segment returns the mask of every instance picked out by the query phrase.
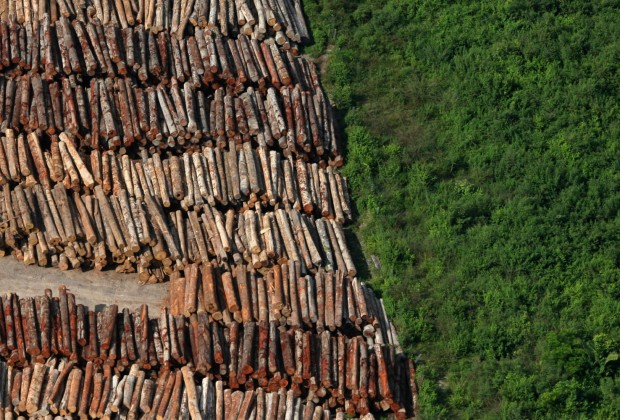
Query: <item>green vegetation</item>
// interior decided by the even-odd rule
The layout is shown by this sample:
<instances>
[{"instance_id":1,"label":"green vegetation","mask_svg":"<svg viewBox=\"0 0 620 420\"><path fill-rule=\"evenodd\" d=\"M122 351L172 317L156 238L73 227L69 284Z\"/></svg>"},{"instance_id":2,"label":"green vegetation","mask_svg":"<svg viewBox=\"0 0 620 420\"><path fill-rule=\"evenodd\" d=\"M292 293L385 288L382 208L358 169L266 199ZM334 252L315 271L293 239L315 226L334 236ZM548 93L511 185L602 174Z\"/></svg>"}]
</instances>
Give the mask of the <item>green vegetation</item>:
<instances>
[{"instance_id":1,"label":"green vegetation","mask_svg":"<svg viewBox=\"0 0 620 420\"><path fill-rule=\"evenodd\" d=\"M528 1L305 0L304 5L316 43L305 51L315 56L330 55L322 78L342 117L347 150L345 172L349 178L358 213L355 227L366 257L378 256L382 268L372 268L374 288L382 292L409 355L422 357L418 364L422 416L430 418L620 418L620 34L620 1L552 0Z\"/></svg>"}]
</instances>

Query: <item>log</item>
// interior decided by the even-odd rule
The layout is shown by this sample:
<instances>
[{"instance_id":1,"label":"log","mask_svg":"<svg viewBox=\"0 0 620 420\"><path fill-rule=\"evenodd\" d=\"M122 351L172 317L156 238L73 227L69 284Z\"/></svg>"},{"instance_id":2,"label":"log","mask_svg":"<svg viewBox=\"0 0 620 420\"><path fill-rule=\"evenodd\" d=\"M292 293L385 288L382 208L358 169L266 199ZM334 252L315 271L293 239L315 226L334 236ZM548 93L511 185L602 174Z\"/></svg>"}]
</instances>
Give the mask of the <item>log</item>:
<instances>
[{"instance_id":1,"label":"log","mask_svg":"<svg viewBox=\"0 0 620 420\"><path fill-rule=\"evenodd\" d=\"M82 387L82 370L77 368L76 367L73 371L73 377L71 381L71 386L69 392L69 396L67 406L68 412L72 414L77 412L79 395L80 391Z\"/></svg>"},{"instance_id":2,"label":"log","mask_svg":"<svg viewBox=\"0 0 620 420\"><path fill-rule=\"evenodd\" d=\"M358 394L359 378L360 375L359 356L358 346L359 342L356 338L351 338L348 343L348 355L346 363L347 367L346 376L346 388L354 394Z\"/></svg>"},{"instance_id":3,"label":"log","mask_svg":"<svg viewBox=\"0 0 620 420\"><path fill-rule=\"evenodd\" d=\"M128 406L126 404L126 408L129 408L128 418L133 418L137 415L143 388L145 381L145 375L144 371L138 371L136 375L136 379L133 391Z\"/></svg>"},{"instance_id":4,"label":"log","mask_svg":"<svg viewBox=\"0 0 620 420\"><path fill-rule=\"evenodd\" d=\"M26 298L20 300L22 320L22 325L25 341L25 350L31 357L35 357L41 354L41 350L39 344L37 327L37 323L34 300L33 298Z\"/></svg>"},{"instance_id":5,"label":"log","mask_svg":"<svg viewBox=\"0 0 620 420\"><path fill-rule=\"evenodd\" d=\"M58 377L56 381L48 398L48 404L53 405L55 404L57 399L60 397L60 393L64 390L63 386L65 381L68 377L72 370L75 365L75 361L68 361L64 366L60 372Z\"/></svg>"},{"instance_id":6,"label":"log","mask_svg":"<svg viewBox=\"0 0 620 420\"><path fill-rule=\"evenodd\" d=\"M38 409L39 403L41 396L45 374L47 370L47 366L44 364L38 363L34 365L31 381L29 385L25 407L28 414L34 414Z\"/></svg>"},{"instance_id":7,"label":"log","mask_svg":"<svg viewBox=\"0 0 620 420\"><path fill-rule=\"evenodd\" d=\"M149 379L145 379L144 382L140 398L140 410L146 415L150 414L152 410L152 405L151 404L153 397L153 393L155 385L153 381Z\"/></svg>"},{"instance_id":8,"label":"log","mask_svg":"<svg viewBox=\"0 0 620 420\"><path fill-rule=\"evenodd\" d=\"M180 413L181 405L182 394L183 380L183 374L181 370L177 370L175 374L175 378L174 387L172 391L171 397L165 414L167 418L178 418Z\"/></svg>"},{"instance_id":9,"label":"log","mask_svg":"<svg viewBox=\"0 0 620 420\"><path fill-rule=\"evenodd\" d=\"M357 272L352 258L346 245L345 235L341 225L335 221L331 220L331 224L336 237L338 246L340 249L346 268L348 277L355 277Z\"/></svg>"},{"instance_id":10,"label":"log","mask_svg":"<svg viewBox=\"0 0 620 420\"><path fill-rule=\"evenodd\" d=\"M251 375L254 371L253 360L254 360L253 356L254 340L255 330L256 326L254 322L245 322L244 327L243 344L241 362L240 367L241 365L240 373L247 375Z\"/></svg>"},{"instance_id":11,"label":"log","mask_svg":"<svg viewBox=\"0 0 620 420\"><path fill-rule=\"evenodd\" d=\"M221 277L223 290L227 305L228 310L233 313L240 310L240 304L233 284L231 272L222 272Z\"/></svg>"},{"instance_id":12,"label":"log","mask_svg":"<svg viewBox=\"0 0 620 420\"><path fill-rule=\"evenodd\" d=\"M189 406L189 412L192 420L197 420L202 418L200 412L197 401L197 395L195 383L193 375L188 366L184 366L181 370L183 377L184 383L187 390L187 394Z\"/></svg>"}]
</instances>

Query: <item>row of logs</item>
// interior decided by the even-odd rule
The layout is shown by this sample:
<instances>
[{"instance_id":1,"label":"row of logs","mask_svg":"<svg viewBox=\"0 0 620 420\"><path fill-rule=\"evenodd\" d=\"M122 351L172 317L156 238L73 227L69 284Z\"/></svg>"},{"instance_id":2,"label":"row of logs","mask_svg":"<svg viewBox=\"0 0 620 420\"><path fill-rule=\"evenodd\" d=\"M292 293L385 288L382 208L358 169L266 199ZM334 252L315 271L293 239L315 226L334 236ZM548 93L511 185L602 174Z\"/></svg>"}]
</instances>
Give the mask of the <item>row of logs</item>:
<instances>
[{"instance_id":1,"label":"row of logs","mask_svg":"<svg viewBox=\"0 0 620 420\"><path fill-rule=\"evenodd\" d=\"M0 245L20 252L24 263L47 265L49 256L53 265L55 254L58 267L63 268L93 267L103 269L112 261L121 268L116 271L129 272L163 264L166 275L190 262L207 262L214 258L219 262L233 262L239 265L244 259L256 269L291 260L301 264L303 273L322 267L329 269L340 269L350 276L356 275L356 269L347 245L344 230L338 221L304 215L289 207L263 213L258 203L253 210L237 213L231 209L225 214L206 204L198 211L184 211L163 208L158 198L145 194L142 201L129 196L125 189L107 197L100 186L95 186L93 195L70 194L61 183L50 189L37 184L31 188L19 185L12 189L5 184L0 200Z\"/></svg>"},{"instance_id":2,"label":"row of logs","mask_svg":"<svg viewBox=\"0 0 620 420\"><path fill-rule=\"evenodd\" d=\"M221 147L231 140L238 143L254 141L260 145L281 149L284 155L319 156L326 154L335 166L342 163L336 136L332 109L320 89L313 93L304 91L297 85L293 88L283 87L279 90L272 87L262 93L251 88L237 96L220 87L211 94L205 89L196 89L188 82L181 84L174 78L168 86L160 85L143 89L132 84L130 79L91 79L89 86L85 87L78 83L72 84L70 77L58 82L47 82L35 74L15 79L0 78L0 120L2 131L13 129L19 132L39 131L52 135L65 131L78 137L81 147L117 150L122 154L133 144L165 148L178 146L187 148L199 142L215 142Z\"/></svg>"},{"instance_id":3,"label":"row of logs","mask_svg":"<svg viewBox=\"0 0 620 420\"><path fill-rule=\"evenodd\" d=\"M59 298L51 297L51 293L34 298L19 298L14 293L1 298L4 317L0 317L0 354L9 364L25 368L44 362L51 356L68 357L70 367L91 363L99 369L107 367L120 374L132 365L132 371L140 368L165 374L173 366L187 366L201 375L225 380L229 388L250 390L260 386L271 392L281 389L292 389L295 395L310 399L327 400L332 407L349 402L354 411L363 414L374 408L397 411L405 406L413 393L406 378L408 362L398 347L379 344L367 337L333 334L326 330L319 334L297 328L278 327L276 323L257 323L252 321L241 324L233 320L228 327L212 321L204 311L188 317L172 315L163 307L159 319L150 319L145 305L133 313L127 309L119 311L116 305L106 306L96 312L74 302L76 298L61 285Z\"/></svg>"},{"instance_id":4,"label":"row of logs","mask_svg":"<svg viewBox=\"0 0 620 420\"><path fill-rule=\"evenodd\" d=\"M313 276L300 274L299 264L290 263L277 265L264 273L257 272L246 266L240 265L229 271L214 264L191 264L183 270L183 277L178 272L170 278L170 311L172 315L184 315L188 317L197 312L206 312L211 319L230 325L233 320L240 323L253 322L264 324L275 322L279 325L315 330L320 333L325 330L360 333L380 344L399 345L393 325L388 322L383 302L364 283L346 276L341 271L327 272L320 270Z\"/></svg>"},{"instance_id":5,"label":"row of logs","mask_svg":"<svg viewBox=\"0 0 620 420\"><path fill-rule=\"evenodd\" d=\"M72 139L64 133L51 137L49 142L33 133L15 135L12 129L8 129L5 137L0 138L0 186L10 182L23 183L30 188L39 182L45 189L61 182L67 190L89 193L99 184L106 195L126 190L129 196L142 202L144 195L156 196L165 208L179 206L183 209L200 208L202 204L243 207L244 211L254 207L257 202L264 206L285 203L309 215L316 214L343 223L352 217L347 181L330 166L322 168L316 163L309 163L302 160L282 159L280 153L260 146L254 150L249 142L238 145L231 141L228 150L196 145L192 153L185 152L180 156L173 155L163 159L158 153L150 156L143 150L141 161L130 159L128 155L120 156L110 151L91 150L89 154L81 153Z\"/></svg>"},{"instance_id":6,"label":"row of logs","mask_svg":"<svg viewBox=\"0 0 620 420\"><path fill-rule=\"evenodd\" d=\"M92 361L98 364L106 363L122 371L133 362L146 369L156 366L170 366L193 361L193 366L204 375L208 372L227 374L228 367L233 372L241 372L229 363L233 352L241 358L242 346L231 347L230 333L242 328L258 341L252 345L248 340L246 348L250 362L254 366L252 379L257 379L265 387L267 382L260 380L268 364L262 353L273 355L269 364L272 374L276 374L282 358L287 358L281 362L288 366L289 362L283 334L289 334L292 342L298 334L307 334L311 344L321 340L348 339L360 338L371 348L375 345L391 347L400 353L400 345L395 334L390 337L391 343L384 343L380 333L374 331L373 322L367 318L363 331L350 326L354 323L348 319L337 325L331 324L332 330L309 324L298 326L277 321L276 311L283 312L286 308L278 310L275 304L270 311L264 306L259 310L273 313L273 318L268 314L258 315L257 320L244 312L248 307L244 307L238 322L226 310L210 313L203 307L202 302L209 307L213 295L195 297L196 305L190 315L173 314L174 307L161 309L159 317L153 320L149 316L149 307L142 305L134 311L125 308L119 311L117 305L109 305L94 311L76 302L75 296L60 285L59 297L52 297L50 289L44 296L20 299L15 293L1 296L0 331L0 354L12 363L23 365L36 361L40 362L52 355L66 356L73 360ZM369 304L377 299L369 289L365 289L369 295Z\"/></svg>"},{"instance_id":7,"label":"row of logs","mask_svg":"<svg viewBox=\"0 0 620 420\"><path fill-rule=\"evenodd\" d=\"M47 15L53 24L63 18L76 19L80 21L96 18L105 23L126 28L141 25L152 32L169 31L179 39L183 37L187 27L192 26L219 33L224 36L242 34L261 40L266 36L275 36L296 42L308 42L310 37L299 0L185 0L179 1L165 0L3 0L0 3L0 19L19 22L20 24L44 20Z\"/></svg>"},{"instance_id":8,"label":"row of logs","mask_svg":"<svg viewBox=\"0 0 620 420\"><path fill-rule=\"evenodd\" d=\"M302 83L306 89L318 82L313 66L305 59L293 56L298 52L290 48L286 50L278 48L278 38L269 38L261 42L243 35L236 38L226 38L198 29L191 35L181 39L176 38L166 31L155 34L139 26L122 30L112 25L104 25L97 19L87 22L75 21L71 23L64 17L52 26L47 15L45 20L20 25L14 22L0 21L0 68L13 77L30 71L40 73L45 80L73 75L81 80L87 76L131 77L142 82L168 84L173 76L182 82L189 81L196 87L203 85L212 86L228 84L242 91L247 83L260 87L289 85L293 83Z\"/></svg>"},{"instance_id":9,"label":"row of logs","mask_svg":"<svg viewBox=\"0 0 620 420\"><path fill-rule=\"evenodd\" d=\"M0 408L7 418L12 418L12 414L52 420L53 415L84 419L129 419L142 418L146 419L221 420L229 419L282 420L294 419L317 420L356 418L356 405L350 400L345 400L342 405L318 398L304 398L297 396L293 390L268 391L261 387L244 391L227 388L225 382L207 377L198 380L187 366L163 373L157 377L150 377L149 372L141 370L134 365L128 373L122 375L114 374L108 369L99 369L90 362L84 367L77 366L64 359L58 360L53 358L44 363L38 363L22 369L11 367L0 361L0 379L4 380L0 390ZM401 407L393 414L400 419L414 414L417 409L417 392L412 394L408 406ZM403 376L415 387L415 370L411 364L402 368L408 370ZM376 418L370 412L359 414L359 419L370 420Z\"/></svg>"}]
</instances>

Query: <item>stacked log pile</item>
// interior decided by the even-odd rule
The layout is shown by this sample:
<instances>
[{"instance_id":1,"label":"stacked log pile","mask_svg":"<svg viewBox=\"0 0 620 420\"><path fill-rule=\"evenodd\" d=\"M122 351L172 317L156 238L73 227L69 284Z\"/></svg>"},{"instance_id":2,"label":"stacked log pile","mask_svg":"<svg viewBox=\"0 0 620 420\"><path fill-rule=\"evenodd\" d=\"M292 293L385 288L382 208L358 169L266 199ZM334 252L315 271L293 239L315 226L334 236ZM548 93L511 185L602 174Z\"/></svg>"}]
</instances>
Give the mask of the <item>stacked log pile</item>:
<instances>
[{"instance_id":1,"label":"stacked log pile","mask_svg":"<svg viewBox=\"0 0 620 420\"><path fill-rule=\"evenodd\" d=\"M93 79L85 86L76 82L72 84L71 77L49 82L36 75L27 74L14 79L0 79L0 120L2 131L11 128L25 135L33 131L51 136L63 131L76 137L76 142L81 148L114 150L124 155L130 146L169 148L183 149L201 142L226 147L228 141L250 142L279 151L285 156L298 155L308 159L308 155L321 156L325 154L333 165L340 165L342 161L336 140L332 112L321 90L304 90L301 84L255 90L252 86L237 96L231 88L218 87L210 93L193 86L190 81L181 82L174 75L167 85L139 87L128 78L109 78Z\"/></svg>"},{"instance_id":2,"label":"stacked log pile","mask_svg":"<svg viewBox=\"0 0 620 420\"><path fill-rule=\"evenodd\" d=\"M186 0L182 1L164 0L3 0L0 4L0 19L22 24L47 19L53 24L65 19L81 21L96 18L106 24L110 23L123 29L140 26L156 34L162 31L169 31L180 40L190 26L221 34L225 36L242 34L261 40L266 36L274 36L289 42L305 42L309 40L309 34L299 0Z\"/></svg>"},{"instance_id":3,"label":"stacked log pile","mask_svg":"<svg viewBox=\"0 0 620 420\"><path fill-rule=\"evenodd\" d=\"M300 264L302 274L324 267L331 270L337 267L351 277L357 273L341 225L334 220L320 218L315 220L292 209L280 209L262 214L259 209L236 213L230 209L225 215L207 205L203 205L200 213L193 210L164 212L161 206L147 194L144 198L147 206L140 205L122 189L118 195L106 196L100 186L95 186L95 196L74 194L69 196L61 183L52 189L44 189L38 185L29 190L18 186L11 191L6 185L0 201L5 229L0 232L0 239L24 264L53 265L62 268L94 267L101 270L113 262L119 272L133 272L152 267L161 267L167 275L191 262L207 262L214 258L218 264L241 264L247 261L255 270L290 261Z\"/></svg>"},{"instance_id":4,"label":"stacked log pile","mask_svg":"<svg viewBox=\"0 0 620 420\"><path fill-rule=\"evenodd\" d=\"M298 46L309 39L299 0L0 0L0 255L9 252L25 263L69 269L107 269L136 274L142 284L170 280L170 302L155 319L144 304L134 310L110 305L91 309L76 303L75 296L61 286L60 293L22 299L11 293L0 298L0 408L6 416L60 416L87 418L327 418L374 413L414 416L417 408L413 363L404 356L382 301L359 279L343 226L354 218L347 181L338 171L343 162L337 139L334 114L312 63L299 55Z\"/></svg>"},{"instance_id":5,"label":"stacked log pile","mask_svg":"<svg viewBox=\"0 0 620 420\"><path fill-rule=\"evenodd\" d=\"M73 75L79 81L89 77L129 77L137 81L168 84L172 75L181 81L189 80L194 86L231 85L242 91L243 85L252 84L262 87L268 85L278 87L292 83L317 84L315 74L308 61L297 56L297 48L284 48L280 39L269 37L262 42L242 34L237 37L227 37L197 28L191 35L178 39L167 30L156 34L147 30L141 25L131 28L121 29L112 24L104 24L96 18L85 22L63 18L51 25L49 15L45 15L44 20L19 24L14 21L0 21L0 65L2 70L12 77L33 73L40 73L43 80L53 80Z\"/></svg>"},{"instance_id":6,"label":"stacked log pile","mask_svg":"<svg viewBox=\"0 0 620 420\"><path fill-rule=\"evenodd\" d=\"M298 264L290 262L267 271L263 274L253 271L247 266L237 266L231 273L215 268L210 264L193 264L184 270L184 276L172 276L170 288L170 310L172 315L187 315L203 311L211 318L229 325L233 320L240 323L253 322L263 324L275 322L277 325L312 329L320 333L324 331L348 331L360 334L380 344L398 345L394 327L388 321L383 304L365 284L357 279L352 279L340 271L326 272L319 270L315 276L300 276Z\"/></svg>"},{"instance_id":7,"label":"stacked log pile","mask_svg":"<svg viewBox=\"0 0 620 420\"><path fill-rule=\"evenodd\" d=\"M317 405L328 410L364 415L372 411L392 411L400 417L413 413L416 395L413 364L404 355L394 334L391 344L380 344L376 334L340 326L319 332L318 324L307 324L300 327L285 324L275 319L254 319L249 315L240 322L216 318L201 307L200 298L196 298L196 309L185 307L186 315L174 315L164 306L158 319L150 319L147 305L133 311L110 305L95 311L76 303L76 298L61 285L59 297L52 297L49 289L43 297L21 298L14 294L1 297L4 316L0 318L0 355L6 359L10 368L0 367L0 378L4 376L6 389L0 391L0 401L5 409L34 414L82 412L83 416L108 410L116 414L119 410L148 413L156 407L158 415L165 415L166 410L177 410L182 398L181 377L190 400L200 405L193 389L197 379L203 377L202 386L221 386L223 392L246 394L249 413L252 409L255 393L288 395L292 398L300 398L315 411ZM137 383L149 389L143 391L134 389ZM372 325L370 314L365 321Z\"/></svg>"},{"instance_id":8,"label":"stacked log pile","mask_svg":"<svg viewBox=\"0 0 620 420\"><path fill-rule=\"evenodd\" d=\"M251 143L237 144L230 140L228 150L217 147L194 145L190 151L163 157L158 153L150 154L144 149L141 159L132 159L127 155L119 155L111 151L92 150L87 153L79 152L79 146L71 136L64 132L47 142L34 133L16 135L12 129L8 129L5 136L0 138L0 186L15 182L31 188L39 184L46 189L61 183L67 190L89 194L99 185L107 196L125 189L130 197L140 200L147 194L160 201L165 208L179 206L186 210L192 207L199 208L203 202L212 206L253 208L257 203L263 207L284 206L288 205L307 214L335 219L340 223L351 220L352 212L346 179L331 168L290 157L284 159L281 154L264 146L252 147Z\"/></svg>"},{"instance_id":9,"label":"stacked log pile","mask_svg":"<svg viewBox=\"0 0 620 420\"><path fill-rule=\"evenodd\" d=\"M2 391L1 408L7 416L15 414L39 418L52 418L56 415L66 418L102 418L106 419L127 418L214 419L286 419L290 418L317 419L334 419L357 418L366 420L374 419L374 415L356 413L355 405L331 405L319 397L310 398L297 396L293 390L268 391L262 387L242 390L227 388L225 382L206 377L199 381L187 366L177 370L166 371L158 377L148 377L146 372L134 366L127 374L114 374L104 367L103 371L99 371L89 362L84 369L64 360L50 359L46 364L38 363L23 370L17 369L0 362L0 378L6 378L6 386ZM396 413L396 418L406 418L406 411L402 409Z\"/></svg>"},{"instance_id":10,"label":"stacked log pile","mask_svg":"<svg viewBox=\"0 0 620 420\"><path fill-rule=\"evenodd\" d=\"M217 258L218 262L250 262L256 269L289 260L302 261L304 271L321 267L342 269L352 276L356 272L341 225L351 214L346 182L330 168L322 169L316 164L278 159L278 154L259 147L256 151L246 142L238 152L232 143L228 152L209 147L162 160L158 154L135 161L125 155L120 159L113 153L93 150L88 157L80 153L71 138L63 133L44 151L36 133L16 136L9 130L0 147L0 183L4 183L0 204L0 240L28 264L57 265L61 268L91 266L103 269L111 258L122 271L135 271L138 266L146 277L152 261L164 261L169 275L171 265ZM217 207L230 204L240 211L221 212ZM274 211L263 210L263 206L272 206Z\"/></svg>"}]
</instances>

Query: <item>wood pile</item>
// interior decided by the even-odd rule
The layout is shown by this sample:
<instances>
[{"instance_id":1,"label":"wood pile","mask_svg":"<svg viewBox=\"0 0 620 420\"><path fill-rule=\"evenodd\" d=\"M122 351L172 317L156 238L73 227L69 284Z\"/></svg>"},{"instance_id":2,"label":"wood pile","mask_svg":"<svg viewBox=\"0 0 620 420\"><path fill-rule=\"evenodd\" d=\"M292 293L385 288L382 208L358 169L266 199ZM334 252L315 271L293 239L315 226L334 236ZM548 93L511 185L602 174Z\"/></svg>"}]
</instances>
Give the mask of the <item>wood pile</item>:
<instances>
[{"instance_id":1,"label":"wood pile","mask_svg":"<svg viewBox=\"0 0 620 420\"><path fill-rule=\"evenodd\" d=\"M381 344L365 331L340 327L320 332L313 325L301 327L283 325L280 321L242 319L242 322L219 320L202 308L198 298L196 311L188 315L174 315L164 306L159 318L150 318L147 305L143 305L134 311L111 305L95 311L76 303L75 296L61 286L59 296L54 298L48 289L45 295L32 298L20 298L14 294L1 297L4 316L0 316L0 354L9 364L0 368L0 382L6 385L0 392L1 407L30 415L67 412L73 414L83 410L82 416L100 417L109 409L113 414L121 410L148 413L156 406L158 415L164 416L167 410L177 410L182 398L181 377L190 400L200 406L195 388L199 377L213 391L214 383L228 393L245 392L248 413L252 411L255 393L287 395L311 405L312 413L318 405L324 409L362 415L372 412L393 411L399 418L413 413L416 395L413 364L404 356L396 338L393 344ZM149 389L139 392L135 387L138 382L144 386L150 379ZM206 410L217 410L212 401L209 408L197 409L204 414Z\"/></svg>"},{"instance_id":2,"label":"wood pile","mask_svg":"<svg viewBox=\"0 0 620 420\"><path fill-rule=\"evenodd\" d=\"M5 378L6 383L1 392L0 407L6 415L17 415L52 419L54 415L85 419L91 418L116 419L134 418L181 419L277 419L301 418L306 419L334 419L357 418L366 420L374 419L374 415L357 413L355 405L334 403L319 397L300 397L292 390L267 391L263 387L241 390L227 388L225 382L207 377L198 380L187 366L177 370L165 371L157 377L149 377L147 373L134 365L128 374L114 374L108 369L99 370L90 362L83 369L63 359L59 361L53 358L44 363L37 363L24 369L17 369L0 362L0 378ZM406 409L396 412L396 418L406 418Z\"/></svg>"},{"instance_id":3,"label":"wood pile","mask_svg":"<svg viewBox=\"0 0 620 420\"><path fill-rule=\"evenodd\" d=\"M194 313L204 311L210 317L227 325L234 321L241 323L254 322L261 324L274 323L278 325L316 330L318 334L324 331L342 331L360 334L380 344L399 345L393 325L388 320L383 303L362 281L346 276L342 271L326 272L320 270L313 276L299 274L299 264L290 262L261 273L253 271L249 266L238 266L231 272L216 268L210 264L192 264L183 271L183 276L176 275L171 278L170 291L170 310L172 315L183 315L190 316Z\"/></svg>"},{"instance_id":4,"label":"wood pile","mask_svg":"<svg viewBox=\"0 0 620 420\"><path fill-rule=\"evenodd\" d=\"M286 42L307 42L310 38L303 14L300 0L186 0L180 1L164 0L4 0L0 4L0 19L23 24L48 19L53 25L62 19L84 21L95 18L106 24L111 24L124 29L136 26L141 26L156 34L162 31L168 31L180 40L191 26L227 36L242 34L260 40L267 36L273 36Z\"/></svg>"},{"instance_id":5,"label":"wood pile","mask_svg":"<svg viewBox=\"0 0 620 420\"><path fill-rule=\"evenodd\" d=\"M0 297L0 414L11 416L103 418L292 418L315 419L351 416L372 419L372 413L415 416L417 408L414 365L402 351L381 299L358 278L344 225L354 219L347 180L338 170L343 163L336 133L335 115L312 62L298 55L298 47L310 39L299 0L0 0L0 254L10 253L28 265L65 269L109 269L135 274L142 285L170 280L170 303L153 319L146 305L121 309L114 305L87 308L62 286L57 298L48 289L43 296L20 298L13 293Z\"/></svg>"},{"instance_id":6,"label":"wood pile","mask_svg":"<svg viewBox=\"0 0 620 420\"><path fill-rule=\"evenodd\" d=\"M300 85L255 90L252 86L238 96L228 88L220 87L210 93L195 87L189 81L181 82L174 76L168 85L161 84L142 88L132 83L129 78L110 78L92 79L87 86L71 82L69 78L49 82L36 75L27 74L14 79L0 79L0 128L8 136L8 128L24 135L33 132L52 136L61 132L74 136L76 144L83 149L96 149L113 150L124 155L131 146L182 150L200 143L211 143L225 148L230 140L236 143L249 142L280 152L285 156L298 155L306 159L314 159L326 155L329 163L339 166L342 162L335 136L332 112L321 90L305 91Z\"/></svg>"},{"instance_id":7,"label":"wood pile","mask_svg":"<svg viewBox=\"0 0 620 420\"><path fill-rule=\"evenodd\" d=\"M44 140L35 133L15 135L14 130L8 129L5 136L0 138L0 186L10 183L23 183L27 188L39 184L46 188L52 188L57 184L63 184L69 190L91 194L96 186L101 186L107 196L125 189L130 197L142 200L145 195L150 195L160 200L165 208L178 205L185 209L199 207L204 202L212 206L223 206L253 208L258 201L261 206L289 205L307 214L335 219L340 223L351 220L351 206L346 179L329 167L299 159L285 158L278 152L263 146L254 147L248 142L240 144L230 141L227 148L193 145L190 150L177 155L170 153L166 157L159 153L150 154L144 149L141 158L135 159L109 151L92 150L88 152L81 152L77 143L65 132Z\"/></svg>"},{"instance_id":8,"label":"wood pile","mask_svg":"<svg viewBox=\"0 0 620 420\"><path fill-rule=\"evenodd\" d=\"M145 269L160 268L168 275L192 262L216 260L216 264L241 264L247 261L255 270L290 261L300 264L302 274L324 267L330 270L339 269L353 277L357 272L347 245L343 228L336 220L323 218L314 219L291 208L271 211L262 213L260 205L240 213L230 210L225 214L205 203L200 210L168 211L149 194L142 196L146 205L142 205L124 190L120 190L117 195L106 196L100 186L95 186L95 195L68 194L62 183L51 189L45 189L37 184L31 189L19 185L12 189L5 185L0 200L0 211L3 228L0 232L0 245L7 248L26 264L50 265L65 269L78 267L103 269L113 262L118 272L141 272L141 280L146 282L151 276L142 277Z\"/></svg>"},{"instance_id":9,"label":"wood pile","mask_svg":"<svg viewBox=\"0 0 620 420\"><path fill-rule=\"evenodd\" d=\"M294 47L286 49L279 38L270 37L261 42L242 34L237 37L224 37L219 34L197 28L191 35L178 39L167 30L154 34L141 25L131 28L121 29L112 24L102 24L100 20L70 21L64 17L54 24L50 23L50 18L47 14L43 20L19 24L14 21L0 21L0 68L12 77L33 73L40 73L42 79L49 81L73 75L79 81L91 77L130 77L137 82L159 83L168 84L173 76L182 82L188 79L195 87L229 85L241 90L244 85L252 84L260 87L289 85L293 83L302 83L306 86L318 85L315 72L308 61L297 56L298 50Z\"/></svg>"}]
</instances>

